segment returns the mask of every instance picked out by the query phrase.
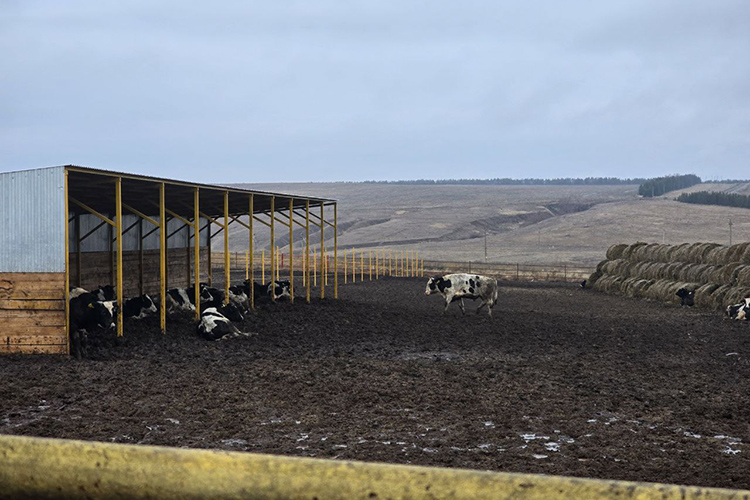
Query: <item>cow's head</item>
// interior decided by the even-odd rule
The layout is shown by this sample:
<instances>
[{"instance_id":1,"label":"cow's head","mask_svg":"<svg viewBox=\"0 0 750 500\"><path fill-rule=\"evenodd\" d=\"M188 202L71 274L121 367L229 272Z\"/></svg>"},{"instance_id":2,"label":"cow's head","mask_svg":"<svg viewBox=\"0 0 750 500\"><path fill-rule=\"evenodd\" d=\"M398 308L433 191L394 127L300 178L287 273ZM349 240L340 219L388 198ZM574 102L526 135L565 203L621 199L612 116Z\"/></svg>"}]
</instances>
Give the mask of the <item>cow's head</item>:
<instances>
[{"instance_id":1,"label":"cow's head","mask_svg":"<svg viewBox=\"0 0 750 500\"><path fill-rule=\"evenodd\" d=\"M148 294L145 294L141 297L142 301L142 311L145 312L155 313L158 309L155 302Z\"/></svg>"},{"instance_id":2,"label":"cow's head","mask_svg":"<svg viewBox=\"0 0 750 500\"><path fill-rule=\"evenodd\" d=\"M287 280L283 281L278 280L270 282L268 290L273 299L276 300L280 298L291 298L291 286L290 281Z\"/></svg>"},{"instance_id":3,"label":"cow's head","mask_svg":"<svg viewBox=\"0 0 750 500\"><path fill-rule=\"evenodd\" d=\"M230 302L221 308L221 314L231 321L237 322L241 322L245 319L238 307L235 303Z\"/></svg>"},{"instance_id":4,"label":"cow's head","mask_svg":"<svg viewBox=\"0 0 750 500\"><path fill-rule=\"evenodd\" d=\"M115 327L114 319L117 312L117 307L115 301L95 301L89 303L88 306L95 321L98 326L106 330L113 328Z\"/></svg>"},{"instance_id":5,"label":"cow's head","mask_svg":"<svg viewBox=\"0 0 750 500\"><path fill-rule=\"evenodd\" d=\"M451 286L451 281L447 280L442 277L431 277L428 281L425 291L425 295L430 295L434 293L441 293L447 288Z\"/></svg>"}]
</instances>

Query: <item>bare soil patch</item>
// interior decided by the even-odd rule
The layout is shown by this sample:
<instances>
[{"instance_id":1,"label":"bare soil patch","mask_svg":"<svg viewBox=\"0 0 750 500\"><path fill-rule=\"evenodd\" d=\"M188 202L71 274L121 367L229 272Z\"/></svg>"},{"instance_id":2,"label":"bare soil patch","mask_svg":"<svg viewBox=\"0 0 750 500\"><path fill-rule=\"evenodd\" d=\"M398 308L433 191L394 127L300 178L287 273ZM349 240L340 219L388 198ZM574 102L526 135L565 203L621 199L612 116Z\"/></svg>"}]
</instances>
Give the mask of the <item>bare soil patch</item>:
<instances>
[{"instance_id":1,"label":"bare soil patch","mask_svg":"<svg viewBox=\"0 0 750 500\"><path fill-rule=\"evenodd\" d=\"M362 460L742 488L750 488L750 332L747 324L724 320L716 314L596 293L565 284L501 284L501 297L492 317L470 314L463 318L455 304L443 318L440 298L423 296L425 279L384 279L340 287L341 299L262 305L243 328L259 332L257 337L211 343L198 338L189 319L171 322L168 336L157 334L156 320L129 325L125 339L101 338L81 363L66 357L0 356L0 433Z\"/></svg>"}]
</instances>

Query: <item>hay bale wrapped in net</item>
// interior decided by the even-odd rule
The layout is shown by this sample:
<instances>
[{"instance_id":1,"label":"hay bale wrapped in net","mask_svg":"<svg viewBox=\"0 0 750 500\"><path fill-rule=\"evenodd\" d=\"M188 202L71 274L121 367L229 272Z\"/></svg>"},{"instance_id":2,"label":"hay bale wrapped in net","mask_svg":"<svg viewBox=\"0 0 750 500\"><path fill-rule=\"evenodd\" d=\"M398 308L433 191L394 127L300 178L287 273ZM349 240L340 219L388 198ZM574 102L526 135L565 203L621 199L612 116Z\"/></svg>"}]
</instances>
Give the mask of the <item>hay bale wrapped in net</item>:
<instances>
[{"instance_id":1,"label":"hay bale wrapped in net","mask_svg":"<svg viewBox=\"0 0 750 500\"><path fill-rule=\"evenodd\" d=\"M589 276L586 283L586 287L590 288L594 287L595 284L603 275L600 271L596 270Z\"/></svg>"},{"instance_id":2,"label":"hay bale wrapped in net","mask_svg":"<svg viewBox=\"0 0 750 500\"><path fill-rule=\"evenodd\" d=\"M620 288L621 284L625 279L619 276L608 275L604 275L595 281L594 288L599 291L610 294L617 294L620 292Z\"/></svg>"},{"instance_id":3,"label":"hay bale wrapped in net","mask_svg":"<svg viewBox=\"0 0 750 500\"><path fill-rule=\"evenodd\" d=\"M621 288L623 294L629 297L638 298L644 298L648 289L654 282L653 280L642 279L638 278L629 278L624 281Z\"/></svg>"},{"instance_id":4,"label":"hay bale wrapped in net","mask_svg":"<svg viewBox=\"0 0 750 500\"><path fill-rule=\"evenodd\" d=\"M720 285L713 291L708 299L711 308L716 310L720 310L724 309L724 298L726 294L733 288L728 285Z\"/></svg>"},{"instance_id":5,"label":"hay bale wrapped in net","mask_svg":"<svg viewBox=\"0 0 750 500\"><path fill-rule=\"evenodd\" d=\"M694 304L699 307L708 308L710 309L715 308L711 300L711 294L720 286L714 283L708 283L698 287L695 291L694 300Z\"/></svg>"},{"instance_id":6,"label":"hay bale wrapped in net","mask_svg":"<svg viewBox=\"0 0 750 500\"><path fill-rule=\"evenodd\" d=\"M740 270L736 273L735 286L739 286L750 287L750 265L744 264L740 266Z\"/></svg>"},{"instance_id":7,"label":"hay bale wrapped in net","mask_svg":"<svg viewBox=\"0 0 750 500\"><path fill-rule=\"evenodd\" d=\"M707 261L707 256L713 250L726 248L719 244L715 243L694 243L688 248L686 261L694 263L712 263ZM718 253L725 252L725 250L716 250Z\"/></svg>"},{"instance_id":8,"label":"hay bale wrapped in net","mask_svg":"<svg viewBox=\"0 0 750 500\"><path fill-rule=\"evenodd\" d=\"M603 267L610 261L606 259L599 262L596 267L596 271L602 273L603 275Z\"/></svg>"},{"instance_id":9,"label":"hay bale wrapped in net","mask_svg":"<svg viewBox=\"0 0 750 500\"><path fill-rule=\"evenodd\" d=\"M621 258L627 260L633 260L633 257L636 251L640 248L648 244L644 242L637 242L627 246L622 253Z\"/></svg>"},{"instance_id":10,"label":"hay bale wrapped in net","mask_svg":"<svg viewBox=\"0 0 750 500\"><path fill-rule=\"evenodd\" d=\"M721 305L721 309L725 309L729 305L737 304L743 302L745 298L750 297L750 287L731 287L727 292L723 298Z\"/></svg>"},{"instance_id":11,"label":"hay bale wrapped in net","mask_svg":"<svg viewBox=\"0 0 750 500\"><path fill-rule=\"evenodd\" d=\"M607 260L616 260L622 258L622 254L624 249L628 247L628 244L620 243L618 244L614 244L609 247L606 252L606 256Z\"/></svg>"},{"instance_id":12,"label":"hay bale wrapped in net","mask_svg":"<svg viewBox=\"0 0 750 500\"><path fill-rule=\"evenodd\" d=\"M661 244L654 250L654 257L653 261L658 262L664 263L670 261L669 256L672 250L673 246L668 244Z\"/></svg>"},{"instance_id":13,"label":"hay bale wrapped in net","mask_svg":"<svg viewBox=\"0 0 750 500\"><path fill-rule=\"evenodd\" d=\"M750 242L741 242L733 245L729 247L728 252L727 258L729 262L734 262L738 261L746 264L750 264L750 262L744 262L743 257L747 251L750 246Z\"/></svg>"},{"instance_id":14,"label":"hay bale wrapped in net","mask_svg":"<svg viewBox=\"0 0 750 500\"><path fill-rule=\"evenodd\" d=\"M660 244L654 243L649 244L641 245L633 250L630 256L629 260L632 262L643 262L654 261L656 256L656 251Z\"/></svg>"},{"instance_id":15,"label":"hay bale wrapped in net","mask_svg":"<svg viewBox=\"0 0 750 500\"><path fill-rule=\"evenodd\" d=\"M701 279L706 270L711 267L709 264L688 264L679 270L679 274L678 279L682 281L694 282L702 284L706 282Z\"/></svg>"},{"instance_id":16,"label":"hay bale wrapped in net","mask_svg":"<svg viewBox=\"0 0 750 500\"><path fill-rule=\"evenodd\" d=\"M681 262L672 262L670 263L666 263L660 268L659 277L666 280L675 280L675 271L684 264Z\"/></svg>"},{"instance_id":17,"label":"hay bale wrapped in net","mask_svg":"<svg viewBox=\"0 0 750 500\"><path fill-rule=\"evenodd\" d=\"M712 273L711 281L720 285L734 286L740 271L745 268L745 265L738 262L732 262L723 266L716 271Z\"/></svg>"},{"instance_id":18,"label":"hay bale wrapped in net","mask_svg":"<svg viewBox=\"0 0 750 500\"><path fill-rule=\"evenodd\" d=\"M687 256L689 248L692 246L688 243L684 243L671 247L667 252L667 256L664 262L686 261L688 260Z\"/></svg>"},{"instance_id":19,"label":"hay bale wrapped in net","mask_svg":"<svg viewBox=\"0 0 750 500\"><path fill-rule=\"evenodd\" d=\"M705 257L705 261L710 264L715 265L723 265L732 262L728 258L730 247L723 246L719 245L712 248L706 253Z\"/></svg>"}]
</instances>

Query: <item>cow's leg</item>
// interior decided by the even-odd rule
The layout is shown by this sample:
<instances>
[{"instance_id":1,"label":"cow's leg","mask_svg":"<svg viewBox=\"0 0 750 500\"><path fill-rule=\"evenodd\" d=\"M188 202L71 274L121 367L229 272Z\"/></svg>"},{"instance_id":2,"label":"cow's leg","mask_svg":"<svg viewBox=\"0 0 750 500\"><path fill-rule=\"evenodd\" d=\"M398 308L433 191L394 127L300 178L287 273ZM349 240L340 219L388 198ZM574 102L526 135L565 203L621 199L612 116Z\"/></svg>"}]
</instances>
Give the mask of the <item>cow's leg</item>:
<instances>
[{"instance_id":1,"label":"cow's leg","mask_svg":"<svg viewBox=\"0 0 750 500\"><path fill-rule=\"evenodd\" d=\"M486 305L490 311L492 310L491 309L487 301L483 301L480 305L476 310L476 312L478 315L482 308L484 308ZM491 311L490 313L491 315Z\"/></svg>"},{"instance_id":2,"label":"cow's leg","mask_svg":"<svg viewBox=\"0 0 750 500\"><path fill-rule=\"evenodd\" d=\"M460 300L459 298L459 305L462 312L462 315L466 315L465 308L464 302L462 297Z\"/></svg>"}]
</instances>

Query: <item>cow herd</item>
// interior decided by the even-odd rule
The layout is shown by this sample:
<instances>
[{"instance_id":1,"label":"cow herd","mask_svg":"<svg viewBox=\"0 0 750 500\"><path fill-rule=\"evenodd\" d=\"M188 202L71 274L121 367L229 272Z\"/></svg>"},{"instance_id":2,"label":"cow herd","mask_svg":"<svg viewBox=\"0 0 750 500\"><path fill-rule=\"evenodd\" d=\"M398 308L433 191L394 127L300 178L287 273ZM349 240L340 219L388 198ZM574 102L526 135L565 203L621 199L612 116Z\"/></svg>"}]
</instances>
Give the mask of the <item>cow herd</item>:
<instances>
[{"instance_id":1,"label":"cow herd","mask_svg":"<svg viewBox=\"0 0 750 500\"><path fill-rule=\"evenodd\" d=\"M291 297L289 281L273 281L266 284L246 280L240 285L230 286L227 301L224 291L204 283L199 283L199 297L201 308L201 318L197 326L198 334L209 340L218 340L229 337L254 335L242 332L232 323L241 323L250 309L250 294L253 294L255 300L269 299L273 302L280 299ZM88 333L97 328L106 331L114 328L119 306L116 300L116 293L113 286L107 285L91 291L78 287L70 289L70 309L69 318L72 352L78 358L86 355ZM161 307L159 297L144 295L125 299L123 305L123 317L127 319L140 320L159 311ZM166 291L166 314L171 315L183 311L196 312L195 287L170 289Z\"/></svg>"}]
</instances>

